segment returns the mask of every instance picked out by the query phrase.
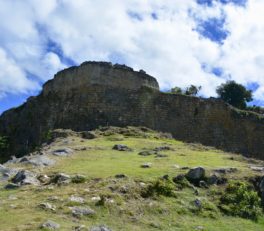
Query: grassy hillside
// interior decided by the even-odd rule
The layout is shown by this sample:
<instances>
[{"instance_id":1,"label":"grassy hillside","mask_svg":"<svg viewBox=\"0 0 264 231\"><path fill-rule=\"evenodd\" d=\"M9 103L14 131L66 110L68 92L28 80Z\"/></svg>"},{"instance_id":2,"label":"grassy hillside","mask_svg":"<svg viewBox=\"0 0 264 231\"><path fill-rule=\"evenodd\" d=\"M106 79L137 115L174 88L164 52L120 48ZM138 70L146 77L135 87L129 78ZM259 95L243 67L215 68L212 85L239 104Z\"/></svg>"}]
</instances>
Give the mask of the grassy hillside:
<instances>
[{"instance_id":1,"label":"grassy hillside","mask_svg":"<svg viewBox=\"0 0 264 231\"><path fill-rule=\"evenodd\" d=\"M223 198L230 183L235 182L249 182L253 179L257 179L263 173L254 171L248 166L263 165L263 162L247 159L241 156L223 152L215 149L197 144L188 144L172 139L168 135L159 133L143 128L136 128L130 127L125 129L115 128L101 129L92 133L93 139L83 138L81 134L77 134L60 131L64 137L58 137L51 143L40 148L51 159L55 160L56 164L46 167L37 167L31 164L10 162L4 166L14 168L27 169L42 175L47 175L48 180L58 173L63 173L73 176L80 174L84 176L78 183L76 181L65 184L53 184L50 179L39 186L27 185L11 190L3 189L7 182L1 181L0 198L0 230L8 231L39 230L48 230L39 227L49 219L61 225L58 230L77 230L78 226L83 225L87 228L79 230L90 230L92 226L104 225L113 230L131 230L135 231L150 230L160 230L173 231L177 230L250 231L259 231L264 230L264 217L261 211L257 220L244 218L232 215L223 208ZM190 168L201 166L206 170L206 179L220 169L235 169L235 170L218 175L227 182L218 185L202 186L188 181L184 178L175 183L172 179L181 174L186 174ZM73 216L71 208L75 206L89 207L96 213L88 216ZM68 148L74 152L66 156L56 156L52 154L52 150L59 150ZM132 150L122 151L114 150L113 146L117 144L125 145ZM43 208L40 203L49 203L54 209ZM148 151L150 155L138 155L143 151ZM79 202L70 199L74 197L82 198ZM149 164L150 168L143 168L142 164ZM159 146L167 150L158 150Z\"/></svg>"}]
</instances>

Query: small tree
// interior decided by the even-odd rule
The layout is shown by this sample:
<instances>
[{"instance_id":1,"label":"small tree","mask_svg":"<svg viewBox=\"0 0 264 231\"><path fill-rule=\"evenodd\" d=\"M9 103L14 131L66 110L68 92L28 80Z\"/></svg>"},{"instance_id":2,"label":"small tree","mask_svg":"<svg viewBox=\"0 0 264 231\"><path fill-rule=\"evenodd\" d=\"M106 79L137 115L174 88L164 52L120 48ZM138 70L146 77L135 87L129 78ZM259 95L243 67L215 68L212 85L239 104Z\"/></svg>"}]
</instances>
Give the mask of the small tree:
<instances>
[{"instance_id":1,"label":"small tree","mask_svg":"<svg viewBox=\"0 0 264 231\"><path fill-rule=\"evenodd\" d=\"M247 105L246 106L246 102L249 102L253 100L252 97L252 92L251 90L247 90L243 85L239 84L234 81L228 81L218 87L217 87L216 91L219 97L220 98L231 105L240 109L245 109Z\"/></svg>"},{"instance_id":2,"label":"small tree","mask_svg":"<svg viewBox=\"0 0 264 231\"><path fill-rule=\"evenodd\" d=\"M187 95L196 96L201 89L203 87L199 86L190 85L190 86L185 89L184 90L179 87L177 87L177 86L171 89L170 92L170 93L175 94L180 94Z\"/></svg>"},{"instance_id":3,"label":"small tree","mask_svg":"<svg viewBox=\"0 0 264 231\"><path fill-rule=\"evenodd\" d=\"M170 92L174 94L183 94L183 92L181 88L176 86L177 87L172 88Z\"/></svg>"},{"instance_id":4,"label":"small tree","mask_svg":"<svg viewBox=\"0 0 264 231\"><path fill-rule=\"evenodd\" d=\"M203 87L199 86L190 85L190 86L186 88L185 93L187 95L196 96L201 89Z\"/></svg>"}]
</instances>

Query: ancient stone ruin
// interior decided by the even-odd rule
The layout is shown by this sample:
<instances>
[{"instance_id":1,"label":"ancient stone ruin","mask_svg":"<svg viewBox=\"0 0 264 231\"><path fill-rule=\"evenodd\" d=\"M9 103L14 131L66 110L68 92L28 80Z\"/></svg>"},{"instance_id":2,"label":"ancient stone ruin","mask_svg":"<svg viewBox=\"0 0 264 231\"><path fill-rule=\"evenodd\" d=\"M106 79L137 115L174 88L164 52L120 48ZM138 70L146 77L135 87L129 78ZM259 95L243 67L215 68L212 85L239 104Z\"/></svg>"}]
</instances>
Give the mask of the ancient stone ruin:
<instances>
[{"instance_id":1,"label":"ancient stone ruin","mask_svg":"<svg viewBox=\"0 0 264 231\"><path fill-rule=\"evenodd\" d=\"M148 75L143 71L138 72L126 66L102 62L86 62L77 67L71 67L56 74L54 79L47 82L38 96L29 98L23 105L5 112L0 118L0 135L8 136L11 144L9 151L4 154L7 159L11 155L21 156L31 151L46 140L49 131L58 128L71 129L77 131L91 130L101 126L145 126L157 130L171 133L175 138L188 142L197 142L229 151L241 153L247 156L264 159L264 117L257 114L238 110L218 99L203 99L189 96L164 93L159 91L159 86L155 78Z\"/></svg>"}]
</instances>

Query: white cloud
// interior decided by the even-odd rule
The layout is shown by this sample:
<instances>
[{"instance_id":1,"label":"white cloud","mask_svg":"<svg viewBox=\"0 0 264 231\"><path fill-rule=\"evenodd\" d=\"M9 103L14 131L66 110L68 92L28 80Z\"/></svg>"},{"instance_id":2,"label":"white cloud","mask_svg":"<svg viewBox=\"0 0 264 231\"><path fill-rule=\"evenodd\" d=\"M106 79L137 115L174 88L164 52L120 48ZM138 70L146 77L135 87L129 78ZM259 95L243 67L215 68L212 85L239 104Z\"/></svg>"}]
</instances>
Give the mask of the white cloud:
<instances>
[{"instance_id":1,"label":"white cloud","mask_svg":"<svg viewBox=\"0 0 264 231\"><path fill-rule=\"evenodd\" d=\"M1 69L0 76L0 99L5 96L6 93L11 93L15 94L24 93L28 91L32 91L37 90L39 89L39 85L35 82L28 79L27 78L25 72L19 68L17 64L12 60L8 58L4 50L0 48L0 71Z\"/></svg>"},{"instance_id":2,"label":"white cloud","mask_svg":"<svg viewBox=\"0 0 264 231\"><path fill-rule=\"evenodd\" d=\"M264 99L264 77L262 73L264 65L264 48L262 44L264 40L264 22L261 10L264 6L264 2L260 0L250 0L246 8L230 4L223 5L215 1L213 7L206 7L197 4L195 0L105 0L94 1L90 0L49 0L45 1L31 0L12 0L8 1L0 0L0 16L5 19L0 22L0 45L12 60L12 65L22 72L14 77L5 77L12 79L14 78L34 83L26 78L25 73L30 73L35 76L37 81L45 81L58 71L68 65L56 50L48 50L47 45L48 38L58 45L64 55L78 63L88 60L110 60L114 57L137 69L143 69L157 78L163 89L175 86L185 87L190 84L203 85L202 93L206 96L215 95L215 87L226 80L203 70L202 64L207 64L209 68L222 67L226 77L231 76L235 80L244 84L255 82L261 86L254 96L259 99ZM202 37L194 30L197 18L204 20L214 17L221 17L226 16L225 28L231 33L222 46ZM10 93L13 81L1 82L2 92ZM159 20L154 20L151 16L154 12ZM131 12L136 16L132 19L127 12ZM4 67L4 63L0 59L0 65ZM24 91L31 90L25 87Z\"/></svg>"}]
</instances>

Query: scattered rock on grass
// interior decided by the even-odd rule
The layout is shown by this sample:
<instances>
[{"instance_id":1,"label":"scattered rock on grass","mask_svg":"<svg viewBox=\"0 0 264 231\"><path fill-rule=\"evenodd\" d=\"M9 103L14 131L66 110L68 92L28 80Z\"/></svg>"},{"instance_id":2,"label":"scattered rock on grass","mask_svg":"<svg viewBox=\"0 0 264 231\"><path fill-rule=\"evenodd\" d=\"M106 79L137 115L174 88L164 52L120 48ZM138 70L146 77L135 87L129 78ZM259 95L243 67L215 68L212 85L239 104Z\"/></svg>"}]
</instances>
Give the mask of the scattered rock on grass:
<instances>
[{"instance_id":1,"label":"scattered rock on grass","mask_svg":"<svg viewBox=\"0 0 264 231\"><path fill-rule=\"evenodd\" d=\"M126 178L128 177L124 174L118 174L114 176L116 177L115 178L119 179Z\"/></svg>"},{"instance_id":2,"label":"scattered rock on grass","mask_svg":"<svg viewBox=\"0 0 264 231\"><path fill-rule=\"evenodd\" d=\"M59 184L66 184L70 183L71 179L71 178L70 176L63 173L59 173L55 175L51 181L52 183Z\"/></svg>"},{"instance_id":3,"label":"scattered rock on grass","mask_svg":"<svg viewBox=\"0 0 264 231\"><path fill-rule=\"evenodd\" d=\"M201 200L197 199L194 201L195 208L196 206L199 210L200 209L202 208L202 204Z\"/></svg>"},{"instance_id":4,"label":"scattered rock on grass","mask_svg":"<svg viewBox=\"0 0 264 231\"><path fill-rule=\"evenodd\" d=\"M264 167L254 166L250 166L250 169L254 171L261 172L263 172L264 171Z\"/></svg>"},{"instance_id":5,"label":"scattered rock on grass","mask_svg":"<svg viewBox=\"0 0 264 231\"><path fill-rule=\"evenodd\" d=\"M76 207L69 207L72 212L72 215L78 217L86 216L90 216L95 214L95 211L93 210L89 207L78 207L74 206Z\"/></svg>"},{"instance_id":6,"label":"scattered rock on grass","mask_svg":"<svg viewBox=\"0 0 264 231\"><path fill-rule=\"evenodd\" d=\"M73 150L69 148L63 148L55 150L52 152L53 155L58 156L68 156L72 154L73 154Z\"/></svg>"},{"instance_id":7,"label":"scattered rock on grass","mask_svg":"<svg viewBox=\"0 0 264 231\"><path fill-rule=\"evenodd\" d=\"M124 151L132 151L132 149L125 145L121 144L116 144L115 146L114 144L113 150Z\"/></svg>"},{"instance_id":8,"label":"scattered rock on grass","mask_svg":"<svg viewBox=\"0 0 264 231\"><path fill-rule=\"evenodd\" d=\"M169 156L165 154L162 154L158 153L158 155L157 153L155 157L158 158L164 158Z\"/></svg>"},{"instance_id":9,"label":"scattered rock on grass","mask_svg":"<svg viewBox=\"0 0 264 231\"><path fill-rule=\"evenodd\" d=\"M107 227L103 225L99 226L93 227L89 230L92 231L113 231Z\"/></svg>"},{"instance_id":10,"label":"scattered rock on grass","mask_svg":"<svg viewBox=\"0 0 264 231\"><path fill-rule=\"evenodd\" d=\"M37 206L42 209L47 210L55 211L56 210L56 206L52 205L49 203L42 203Z\"/></svg>"},{"instance_id":11,"label":"scattered rock on grass","mask_svg":"<svg viewBox=\"0 0 264 231\"><path fill-rule=\"evenodd\" d=\"M20 161L20 163L33 164L31 165L38 166L50 166L55 164L55 160L53 160L48 157L44 155L38 155L34 156L29 156L23 157Z\"/></svg>"},{"instance_id":12,"label":"scattered rock on grass","mask_svg":"<svg viewBox=\"0 0 264 231\"><path fill-rule=\"evenodd\" d=\"M146 150L144 151L142 151L138 153L138 155L143 156L148 156L153 155L158 153L154 151L150 151Z\"/></svg>"},{"instance_id":13,"label":"scattered rock on grass","mask_svg":"<svg viewBox=\"0 0 264 231\"><path fill-rule=\"evenodd\" d=\"M186 174L186 178L192 183L198 183L199 181L204 179L205 175L205 169L202 167L195 167L197 168L190 169L188 173Z\"/></svg>"},{"instance_id":14,"label":"scattered rock on grass","mask_svg":"<svg viewBox=\"0 0 264 231\"><path fill-rule=\"evenodd\" d=\"M77 183L75 184L81 183L85 183L86 179L86 177L82 175L78 174L76 175L74 175L71 180L72 182L73 183Z\"/></svg>"},{"instance_id":15,"label":"scattered rock on grass","mask_svg":"<svg viewBox=\"0 0 264 231\"><path fill-rule=\"evenodd\" d=\"M37 180L37 175L34 173L27 170L21 170L13 177L12 182L13 183L21 185L39 185L40 183L38 179Z\"/></svg>"},{"instance_id":16,"label":"scattered rock on grass","mask_svg":"<svg viewBox=\"0 0 264 231\"><path fill-rule=\"evenodd\" d=\"M157 147L153 150L157 152L162 151L164 151L175 150L173 149L169 146L159 146L161 147Z\"/></svg>"},{"instance_id":17,"label":"scattered rock on grass","mask_svg":"<svg viewBox=\"0 0 264 231\"><path fill-rule=\"evenodd\" d=\"M153 163L145 163L141 165L141 168L151 168L152 164Z\"/></svg>"},{"instance_id":18,"label":"scattered rock on grass","mask_svg":"<svg viewBox=\"0 0 264 231\"><path fill-rule=\"evenodd\" d=\"M85 200L84 198L72 195L69 199L71 202L76 202L82 204L86 201Z\"/></svg>"},{"instance_id":19,"label":"scattered rock on grass","mask_svg":"<svg viewBox=\"0 0 264 231\"><path fill-rule=\"evenodd\" d=\"M221 174L234 173L238 171L238 169L236 168L231 167L229 168L223 168L215 169L214 172L221 173Z\"/></svg>"},{"instance_id":20,"label":"scattered rock on grass","mask_svg":"<svg viewBox=\"0 0 264 231\"><path fill-rule=\"evenodd\" d=\"M20 185L12 183L8 183L10 184L7 184L4 188L8 190L16 189L20 187Z\"/></svg>"},{"instance_id":21,"label":"scattered rock on grass","mask_svg":"<svg viewBox=\"0 0 264 231\"><path fill-rule=\"evenodd\" d=\"M41 228L44 228L50 230L55 230L60 228L60 225L52 221L49 220L47 221L41 225Z\"/></svg>"},{"instance_id":22,"label":"scattered rock on grass","mask_svg":"<svg viewBox=\"0 0 264 231\"><path fill-rule=\"evenodd\" d=\"M75 231L87 231L88 230L85 225L80 225L75 227L72 229Z\"/></svg>"}]
</instances>

